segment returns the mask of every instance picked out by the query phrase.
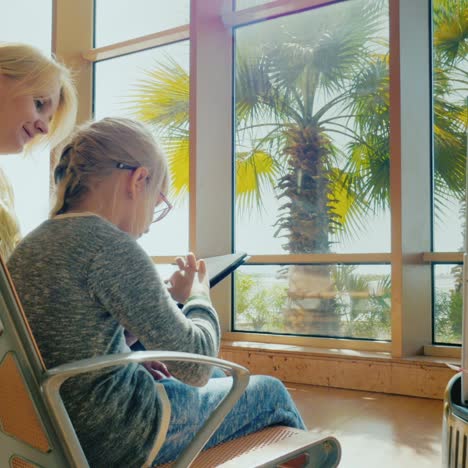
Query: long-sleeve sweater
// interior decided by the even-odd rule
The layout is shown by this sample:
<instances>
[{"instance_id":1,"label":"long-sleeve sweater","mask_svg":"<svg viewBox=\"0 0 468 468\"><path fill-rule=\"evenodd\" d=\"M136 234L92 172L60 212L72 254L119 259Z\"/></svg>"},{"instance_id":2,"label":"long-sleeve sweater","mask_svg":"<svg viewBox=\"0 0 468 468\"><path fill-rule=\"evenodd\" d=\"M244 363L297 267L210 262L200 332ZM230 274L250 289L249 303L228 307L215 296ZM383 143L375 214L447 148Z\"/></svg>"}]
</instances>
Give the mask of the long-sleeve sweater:
<instances>
[{"instance_id":1,"label":"long-sleeve sweater","mask_svg":"<svg viewBox=\"0 0 468 468\"><path fill-rule=\"evenodd\" d=\"M99 216L56 217L43 223L20 243L10 259L8 265L27 317L45 363L48 368L75 360L128 351L124 335L124 328L137 337L148 350L175 350L214 356L218 353L220 332L217 314L208 301L201 299L189 300L181 311L169 295L150 258L130 236ZM145 462L159 429L160 407L153 378L141 364L132 364L75 378L64 384L62 395L80 441L92 467L138 467ZM193 364L171 363L167 366L173 375L188 384L203 385L210 376L211 369Z\"/></svg>"},{"instance_id":2,"label":"long-sleeve sweater","mask_svg":"<svg viewBox=\"0 0 468 468\"><path fill-rule=\"evenodd\" d=\"M3 170L0 167L0 254L5 261L8 259L21 237L20 231L14 208L14 199L13 190L11 185Z\"/></svg>"}]
</instances>

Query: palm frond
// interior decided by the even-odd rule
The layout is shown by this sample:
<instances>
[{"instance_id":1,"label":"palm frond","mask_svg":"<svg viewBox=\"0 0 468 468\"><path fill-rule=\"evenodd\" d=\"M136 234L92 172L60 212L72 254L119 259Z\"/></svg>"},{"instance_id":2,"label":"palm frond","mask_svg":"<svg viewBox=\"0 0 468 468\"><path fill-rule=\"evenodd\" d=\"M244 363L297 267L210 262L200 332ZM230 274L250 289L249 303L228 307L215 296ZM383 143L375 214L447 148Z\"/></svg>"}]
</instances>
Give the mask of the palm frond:
<instances>
[{"instance_id":1,"label":"palm frond","mask_svg":"<svg viewBox=\"0 0 468 468\"><path fill-rule=\"evenodd\" d=\"M451 103L435 95L434 104L434 168L439 182L446 186L451 192L457 196L463 196L465 188L466 142L466 129L468 128L467 115L467 110L463 104L459 105L455 103Z\"/></svg>"},{"instance_id":2,"label":"palm frond","mask_svg":"<svg viewBox=\"0 0 468 468\"><path fill-rule=\"evenodd\" d=\"M235 65L236 69L236 92L235 96L236 110L236 118L237 122L248 123L257 122L265 118L269 110L265 103L275 100L270 95L273 91L268 75L264 69L264 60L259 50L252 45L246 44L243 46L238 46Z\"/></svg>"},{"instance_id":3,"label":"palm frond","mask_svg":"<svg viewBox=\"0 0 468 468\"><path fill-rule=\"evenodd\" d=\"M175 204L181 203L188 194L189 190L189 131L184 129L173 130L171 133L161 137L161 143L167 155L171 182L169 197L173 200Z\"/></svg>"},{"instance_id":4,"label":"palm frond","mask_svg":"<svg viewBox=\"0 0 468 468\"><path fill-rule=\"evenodd\" d=\"M338 240L351 239L355 238L367 229L366 218L369 212L369 204L366 198L360 190L356 190L358 184L352 180L349 174L335 168L330 174L330 194L329 198L334 201L330 205L330 210L334 217L339 223L334 232Z\"/></svg>"},{"instance_id":5,"label":"palm frond","mask_svg":"<svg viewBox=\"0 0 468 468\"><path fill-rule=\"evenodd\" d=\"M353 118L359 133L378 133L388 130L389 120L390 99L389 94L389 59L388 54L375 54L372 59L354 78L349 91L349 97L347 109Z\"/></svg>"},{"instance_id":6,"label":"palm frond","mask_svg":"<svg viewBox=\"0 0 468 468\"><path fill-rule=\"evenodd\" d=\"M129 97L129 104L128 109L134 112L136 118L140 120L151 124L160 129L164 129L176 127L186 127L188 123L189 113L189 76L186 70L182 67L171 57L167 56L164 61L156 62L153 68L145 72L146 78L136 83Z\"/></svg>"},{"instance_id":7,"label":"palm frond","mask_svg":"<svg viewBox=\"0 0 468 468\"><path fill-rule=\"evenodd\" d=\"M447 66L451 66L466 60L468 53L468 0L433 0L434 41L436 60L441 62Z\"/></svg>"},{"instance_id":8,"label":"palm frond","mask_svg":"<svg viewBox=\"0 0 468 468\"><path fill-rule=\"evenodd\" d=\"M332 278L335 287L337 291L348 293L351 292L362 292L368 290L368 283L364 277L356 273L356 265L340 265L332 270Z\"/></svg>"},{"instance_id":9,"label":"palm frond","mask_svg":"<svg viewBox=\"0 0 468 468\"><path fill-rule=\"evenodd\" d=\"M256 207L257 211L262 211L262 199L265 195L266 190L272 192L275 186L278 174L278 169L271 155L263 151L258 151L240 152L236 152L236 197L238 212L240 214L245 214L246 210Z\"/></svg>"}]
</instances>

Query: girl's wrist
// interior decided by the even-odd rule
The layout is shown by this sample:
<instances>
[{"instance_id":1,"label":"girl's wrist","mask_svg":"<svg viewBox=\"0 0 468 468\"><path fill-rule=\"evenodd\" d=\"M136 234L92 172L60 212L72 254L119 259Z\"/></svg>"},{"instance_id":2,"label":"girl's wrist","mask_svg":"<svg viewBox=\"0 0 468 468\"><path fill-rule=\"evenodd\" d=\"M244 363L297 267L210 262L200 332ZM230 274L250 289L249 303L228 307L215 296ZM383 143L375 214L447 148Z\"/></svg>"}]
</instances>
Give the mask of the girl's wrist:
<instances>
[{"instance_id":1,"label":"girl's wrist","mask_svg":"<svg viewBox=\"0 0 468 468\"><path fill-rule=\"evenodd\" d=\"M211 300L209 294L205 294L201 292L197 292L190 295L185 302L186 303L187 303L192 300L202 300L207 301L211 303Z\"/></svg>"}]
</instances>

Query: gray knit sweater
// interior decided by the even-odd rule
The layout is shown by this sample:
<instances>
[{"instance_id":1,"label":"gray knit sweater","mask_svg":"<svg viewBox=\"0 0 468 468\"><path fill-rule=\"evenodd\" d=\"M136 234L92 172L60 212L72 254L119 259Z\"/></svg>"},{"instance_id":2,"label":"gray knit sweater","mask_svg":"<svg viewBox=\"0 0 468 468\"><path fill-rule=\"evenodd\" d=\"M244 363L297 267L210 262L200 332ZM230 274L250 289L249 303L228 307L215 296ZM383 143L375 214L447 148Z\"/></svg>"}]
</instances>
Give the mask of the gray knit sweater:
<instances>
[{"instance_id":1,"label":"gray knit sweater","mask_svg":"<svg viewBox=\"0 0 468 468\"><path fill-rule=\"evenodd\" d=\"M8 265L34 335L47 368L80 359L128 351L124 336L124 328L139 338L148 350L176 350L216 356L219 348L219 324L215 310L203 299L190 300L181 311L171 298L148 256L131 237L100 217L86 216L57 218L46 221L24 239L13 253ZM144 463L157 434L160 416L160 408L153 378L141 365L131 364L126 366L88 375L68 381L63 388L62 395L79 438L92 467L139 467ZM171 363L167 365L173 375L188 384L203 385L210 376L210 369L192 364Z\"/></svg>"}]
</instances>

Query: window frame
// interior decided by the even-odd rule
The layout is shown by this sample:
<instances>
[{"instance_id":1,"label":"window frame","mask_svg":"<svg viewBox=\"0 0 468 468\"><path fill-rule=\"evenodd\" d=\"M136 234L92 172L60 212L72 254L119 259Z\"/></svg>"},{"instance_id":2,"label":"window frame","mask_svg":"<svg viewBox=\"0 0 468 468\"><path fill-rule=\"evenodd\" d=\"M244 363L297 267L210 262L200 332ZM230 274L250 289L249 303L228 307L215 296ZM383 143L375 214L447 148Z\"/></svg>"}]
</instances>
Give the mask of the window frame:
<instances>
[{"instance_id":1,"label":"window frame","mask_svg":"<svg viewBox=\"0 0 468 468\"><path fill-rule=\"evenodd\" d=\"M432 330L431 269L433 263L459 261L463 255L455 252L432 252L431 173L432 167L432 63L431 0L389 0L390 28L390 116L391 252L366 254L280 255L253 255L247 263L263 264L292 263L390 263L392 268L392 342L324 338L280 336L258 333L240 333L231 331L232 282L228 278L212 290L214 303L219 313L224 336L228 339L325 348L345 348L363 351L386 351L396 358L420 354L453 355L456 347L432 346ZM233 0L191 1L190 24L98 48L93 48L93 0L54 0L54 52L75 69L80 99L79 121L88 120L92 115L92 69L95 62L190 38L190 157L189 248L201 257L229 253L233 248L233 127L233 47L231 28L348 0L275 0L256 7L233 11ZM173 256L152 257L156 264L172 262ZM428 175L414 180L414 173ZM418 110L416 120L413 108Z\"/></svg>"}]
</instances>

